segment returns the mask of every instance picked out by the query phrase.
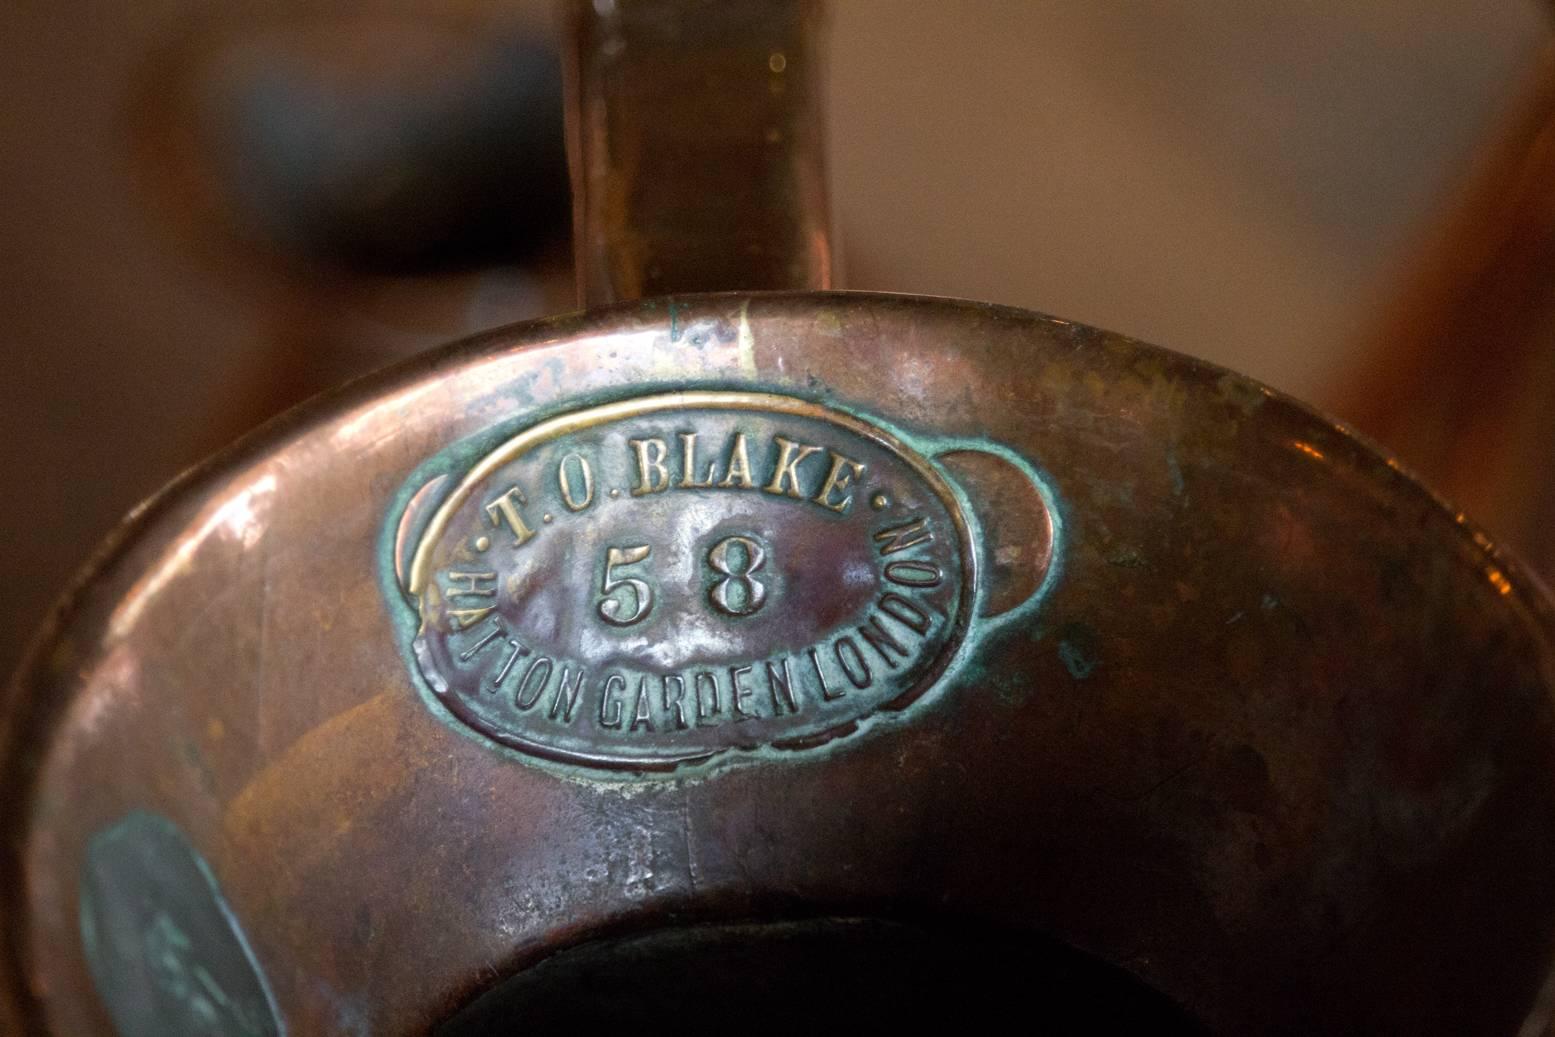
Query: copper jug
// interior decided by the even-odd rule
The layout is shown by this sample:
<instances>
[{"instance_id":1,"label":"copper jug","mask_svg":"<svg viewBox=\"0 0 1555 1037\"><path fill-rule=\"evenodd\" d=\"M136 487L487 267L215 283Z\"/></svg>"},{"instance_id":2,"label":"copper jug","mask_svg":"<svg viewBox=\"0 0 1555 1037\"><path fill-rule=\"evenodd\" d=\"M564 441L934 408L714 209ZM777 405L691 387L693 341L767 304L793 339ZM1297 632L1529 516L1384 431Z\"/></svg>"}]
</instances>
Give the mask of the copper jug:
<instances>
[{"instance_id":1,"label":"copper jug","mask_svg":"<svg viewBox=\"0 0 1555 1037\"><path fill-rule=\"evenodd\" d=\"M15 1034L471 1035L547 1031L720 1032L1024 1023L1048 1032L1520 1034L1538 1032L1555 940L1555 649L1551 600L1475 527L1344 427L1244 377L1105 332L1038 314L965 301L834 292L818 110L819 7L804 0L595 0L572 7L569 136L582 312L491 332L350 385L268 424L140 508L104 548L34 647L0 710L0 759L8 795L0 869L0 1028Z\"/></svg>"}]
</instances>

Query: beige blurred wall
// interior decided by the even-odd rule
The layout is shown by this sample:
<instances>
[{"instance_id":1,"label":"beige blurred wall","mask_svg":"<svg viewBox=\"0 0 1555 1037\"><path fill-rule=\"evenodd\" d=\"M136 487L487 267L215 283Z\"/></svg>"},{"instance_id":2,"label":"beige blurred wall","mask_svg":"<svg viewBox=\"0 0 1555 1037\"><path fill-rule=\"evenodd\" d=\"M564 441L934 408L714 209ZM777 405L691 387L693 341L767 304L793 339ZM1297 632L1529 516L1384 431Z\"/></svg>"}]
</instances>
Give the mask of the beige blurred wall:
<instances>
[{"instance_id":1,"label":"beige blurred wall","mask_svg":"<svg viewBox=\"0 0 1555 1037\"><path fill-rule=\"evenodd\" d=\"M1347 353L1547 32L1532 0L1028 2L1012 0L835 0L831 52L833 182L849 286L967 296L1026 306L1118 330L1241 369L1321 404L1352 358ZM0 8L0 346L5 356L0 441L0 665L6 671L73 567L133 502L258 418L300 394L467 331L565 305L566 273L553 267L414 279L334 276L229 254L233 245L176 224L148 178L138 128L161 61L191 34L319 16L422 20L439 29L547 25L543 4L250 2L14 0Z\"/></svg>"},{"instance_id":2,"label":"beige blurred wall","mask_svg":"<svg viewBox=\"0 0 1555 1037\"><path fill-rule=\"evenodd\" d=\"M852 285L994 299L1117 330L1245 371L1301 396L1320 400L1351 344L1548 33L1544 12L1528 0L1177 0L1173 2L931 2L927 0L844 0L836 5L833 116L837 195Z\"/></svg>"}]
</instances>

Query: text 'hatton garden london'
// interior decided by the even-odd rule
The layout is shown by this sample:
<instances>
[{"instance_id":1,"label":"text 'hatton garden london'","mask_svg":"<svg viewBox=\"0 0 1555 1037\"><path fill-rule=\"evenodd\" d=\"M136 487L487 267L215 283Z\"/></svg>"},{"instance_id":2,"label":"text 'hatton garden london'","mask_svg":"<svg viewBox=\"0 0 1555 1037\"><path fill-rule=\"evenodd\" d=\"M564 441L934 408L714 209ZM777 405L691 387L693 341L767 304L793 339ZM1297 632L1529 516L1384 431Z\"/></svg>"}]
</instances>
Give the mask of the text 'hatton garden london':
<instances>
[{"instance_id":1,"label":"text 'hatton garden london'","mask_svg":"<svg viewBox=\"0 0 1555 1037\"><path fill-rule=\"evenodd\" d=\"M535 425L481 459L431 520L417 548L410 585L422 615L414 650L429 687L457 719L501 743L549 758L593 765L642 768L708 758L730 749L819 744L880 709L900 709L931 685L960 638L967 609L966 528L953 494L932 465L884 431L855 417L797 399L762 394L684 393L592 408Z\"/></svg>"}]
</instances>

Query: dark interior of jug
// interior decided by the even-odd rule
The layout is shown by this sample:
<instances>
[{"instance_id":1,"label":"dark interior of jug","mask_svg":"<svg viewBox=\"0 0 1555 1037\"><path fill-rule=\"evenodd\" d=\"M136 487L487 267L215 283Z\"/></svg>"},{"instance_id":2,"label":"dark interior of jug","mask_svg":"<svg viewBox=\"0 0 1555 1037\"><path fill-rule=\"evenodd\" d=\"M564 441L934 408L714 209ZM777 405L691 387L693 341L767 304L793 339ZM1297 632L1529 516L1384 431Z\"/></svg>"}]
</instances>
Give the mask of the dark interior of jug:
<instances>
[{"instance_id":1,"label":"dark interior of jug","mask_svg":"<svg viewBox=\"0 0 1555 1037\"><path fill-rule=\"evenodd\" d=\"M1123 970L1043 937L977 925L921 925L871 919L815 920L669 928L643 934L589 942L558 953L502 981L471 1002L437 1031L438 1037L496 1037L591 1033L671 1034L905 1032L954 1027L980 1032L1011 1029L1042 1034L1149 1033L1163 1036L1207 1033L1171 1000Z\"/></svg>"}]
</instances>

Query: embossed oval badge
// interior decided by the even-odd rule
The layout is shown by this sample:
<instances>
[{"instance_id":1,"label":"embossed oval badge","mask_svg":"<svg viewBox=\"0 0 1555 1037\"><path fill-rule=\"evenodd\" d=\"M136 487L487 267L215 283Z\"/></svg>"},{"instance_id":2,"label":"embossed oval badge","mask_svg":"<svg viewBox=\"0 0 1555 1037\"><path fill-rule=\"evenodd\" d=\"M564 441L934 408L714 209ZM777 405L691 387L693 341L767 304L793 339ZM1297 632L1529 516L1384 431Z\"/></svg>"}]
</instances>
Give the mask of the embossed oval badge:
<instances>
[{"instance_id":1,"label":"embossed oval badge","mask_svg":"<svg viewBox=\"0 0 1555 1037\"><path fill-rule=\"evenodd\" d=\"M901 710L922 696L957 654L973 622L981 561L972 536L977 526L954 485L931 459L876 422L797 398L767 393L702 391L654 395L579 410L534 424L478 459L462 477L436 476L410 498L396 529L393 551L397 577L420 614L412 650L426 686L453 718L501 744L551 760L610 768L665 769L739 749L812 747L846 733L880 710ZM1024 598L1036 591L1049 560L1047 507L1033 489L1043 540ZM956 443L944 455L980 450Z\"/></svg>"}]
</instances>

